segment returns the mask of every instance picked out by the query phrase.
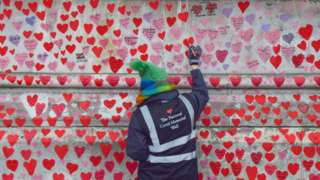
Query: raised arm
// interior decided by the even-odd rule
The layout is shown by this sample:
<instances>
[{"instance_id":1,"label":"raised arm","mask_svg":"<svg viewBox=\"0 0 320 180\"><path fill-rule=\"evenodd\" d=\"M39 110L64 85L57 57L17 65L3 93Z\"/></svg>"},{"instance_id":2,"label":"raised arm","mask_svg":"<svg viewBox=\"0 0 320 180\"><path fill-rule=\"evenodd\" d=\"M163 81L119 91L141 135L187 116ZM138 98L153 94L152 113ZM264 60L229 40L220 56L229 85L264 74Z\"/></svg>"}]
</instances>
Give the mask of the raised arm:
<instances>
[{"instance_id":1,"label":"raised arm","mask_svg":"<svg viewBox=\"0 0 320 180\"><path fill-rule=\"evenodd\" d=\"M189 49L188 55L189 59L189 64L191 65L192 71L191 69L192 83L192 91L189 93L185 93L191 101L194 109L195 111L195 115L196 121L198 119L202 111L209 100L208 89L200 69L199 68L200 64L201 64L200 60L201 52L202 52L200 46L195 47L191 46Z\"/></svg>"}]
</instances>

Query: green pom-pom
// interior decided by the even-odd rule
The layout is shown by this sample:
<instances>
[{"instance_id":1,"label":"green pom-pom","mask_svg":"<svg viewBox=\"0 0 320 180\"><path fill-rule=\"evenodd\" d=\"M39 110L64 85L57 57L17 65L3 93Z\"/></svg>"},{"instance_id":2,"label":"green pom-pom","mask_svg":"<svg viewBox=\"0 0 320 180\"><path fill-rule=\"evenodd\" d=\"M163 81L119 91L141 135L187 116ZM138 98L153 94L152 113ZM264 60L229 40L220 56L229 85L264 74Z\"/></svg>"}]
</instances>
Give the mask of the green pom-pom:
<instances>
[{"instance_id":1,"label":"green pom-pom","mask_svg":"<svg viewBox=\"0 0 320 180\"><path fill-rule=\"evenodd\" d=\"M139 71L139 72L144 70L146 68L147 64L140 60L135 60L130 63L130 68L134 70Z\"/></svg>"}]
</instances>

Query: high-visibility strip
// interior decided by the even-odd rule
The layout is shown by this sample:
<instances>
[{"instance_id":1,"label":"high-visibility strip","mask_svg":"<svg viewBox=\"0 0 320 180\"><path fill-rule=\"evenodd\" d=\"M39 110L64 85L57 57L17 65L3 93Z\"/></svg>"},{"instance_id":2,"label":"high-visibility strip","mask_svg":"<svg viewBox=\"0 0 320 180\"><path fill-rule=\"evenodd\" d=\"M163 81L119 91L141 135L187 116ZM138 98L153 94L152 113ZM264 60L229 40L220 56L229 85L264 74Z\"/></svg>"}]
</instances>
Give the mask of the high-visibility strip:
<instances>
[{"instance_id":1,"label":"high-visibility strip","mask_svg":"<svg viewBox=\"0 0 320 180\"><path fill-rule=\"evenodd\" d=\"M177 146L185 144L196 136L196 132L193 128L194 110L191 104L187 98L180 94L179 97L182 101L187 109L188 112L190 117L191 125L191 133L187 135L183 136L171 141L164 143L165 144L160 144L156 129L150 112L147 106L143 105L140 109L147 126L150 133L150 137L153 145L148 146L148 147L151 152L161 152Z\"/></svg>"},{"instance_id":2,"label":"high-visibility strip","mask_svg":"<svg viewBox=\"0 0 320 180\"><path fill-rule=\"evenodd\" d=\"M196 137L196 132L194 129L190 134L183 136L171 141L167 142L163 144L154 146L155 145L148 146L150 152L161 152L177 146L185 144L192 139Z\"/></svg>"},{"instance_id":3,"label":"high-visibility strip","mask_svg":"<svg viewBox=\"0 0 320 180\"><path fill-rule=\"evenodd\" d=\"M186 107L188 112L189 112L189 114L191 121L191 131L193 131L194 114L194 110L192 106L192 105L187 98L180 94L179 93L179 98L182 100Z\"/></svg>"},{"instance_id":4,"label":"high-visibility strip","mask_svg":"<svg viewBox=\"0 0 320 180\"><path fill-rule=\"evenodd\" d=\"M159 140L157 133L152 117L148 108L146 105L142 105L144 106L140 107L140 111L141 111L145 121L150 133L150 137L153 144L154 145L160 145Z\"/></svg>"},{"instance_id":5,"label":"high-visibility strip","mask_svg":"<svg viewBox=\"0 0 320 180\"><path fill-rule=\"evenodd\" d=\"M166 156L157 156L149 155L147 161L151 162L152 163L172 163L181 162L181 161L194 159L196 157L196 153L194 150L193 152L176 155Z\"/></svg>"}]
</instances>

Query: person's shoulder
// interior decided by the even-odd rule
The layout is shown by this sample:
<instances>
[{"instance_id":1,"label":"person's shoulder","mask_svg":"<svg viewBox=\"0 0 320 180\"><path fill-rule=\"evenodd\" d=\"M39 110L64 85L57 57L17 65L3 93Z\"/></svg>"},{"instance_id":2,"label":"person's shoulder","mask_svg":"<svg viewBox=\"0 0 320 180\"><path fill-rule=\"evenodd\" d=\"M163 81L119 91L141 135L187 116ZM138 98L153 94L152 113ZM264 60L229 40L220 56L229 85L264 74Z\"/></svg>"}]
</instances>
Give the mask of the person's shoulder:
<instances>
[{"instance_id":1,"label":"person's shoulder","mask_svg":"<svg viewBox=\"0 0 320 180\"><path fill-rule=\"evenodd\" d=\"M184 92L186 93L181 93L181 95L182 95L190 102L194 109L195 108L197 107L197 101L196 97L191 93L193 92Z\"/></svg>"},{"instance_id":2,"label":"person's shoulder","mask_svg":"<svg viewBox=\"0 0 320 180\"><path fill-rule=\"evenodd\" d=\"M190 101L194 101L194 97L192 93L188 92L184 92L184 93L179 94L182 95Z\"/></svg>"},{"instance_id":3,"label":"person's shoulder","mask_svg":"<svg viewBox=\"0 0 320 180\"><path fill-rule=\"evenodd\" d=\"M137 105L135 106L130 110L132 114L133 115L137 115L139 112L139 108L141 107Z\"/></svg>"}]
</instances>

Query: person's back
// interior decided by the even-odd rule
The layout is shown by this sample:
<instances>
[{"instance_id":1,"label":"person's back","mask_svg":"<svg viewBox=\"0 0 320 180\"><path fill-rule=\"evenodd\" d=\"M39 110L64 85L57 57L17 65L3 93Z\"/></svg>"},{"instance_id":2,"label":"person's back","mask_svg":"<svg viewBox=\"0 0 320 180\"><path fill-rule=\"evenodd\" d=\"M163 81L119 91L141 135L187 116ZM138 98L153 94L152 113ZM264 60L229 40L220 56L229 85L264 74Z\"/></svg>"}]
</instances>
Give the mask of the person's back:
<instances>
[{"instance_id":1,"label":"person's back","mask_svg":"<svg viewBox=\"0 0 320 180\"><path fill-rule=\"evenodd\" d=\"M150 180L154 179L161 180L187 179L194 180L198 179L198 173L196 153L196 137L195 122L199 117L204 107L209 100L208 91L200 70L198 69L198 65L192 65L193 68L191 72L192 76L192 92L180 94L176 89L166 91L155 94L150 97L142 103L138 105L132 116L129 126L127 150L127 155L133 159L139 161L138 175L139 179L146 179Z\"/></svg>"}]
</instances>

